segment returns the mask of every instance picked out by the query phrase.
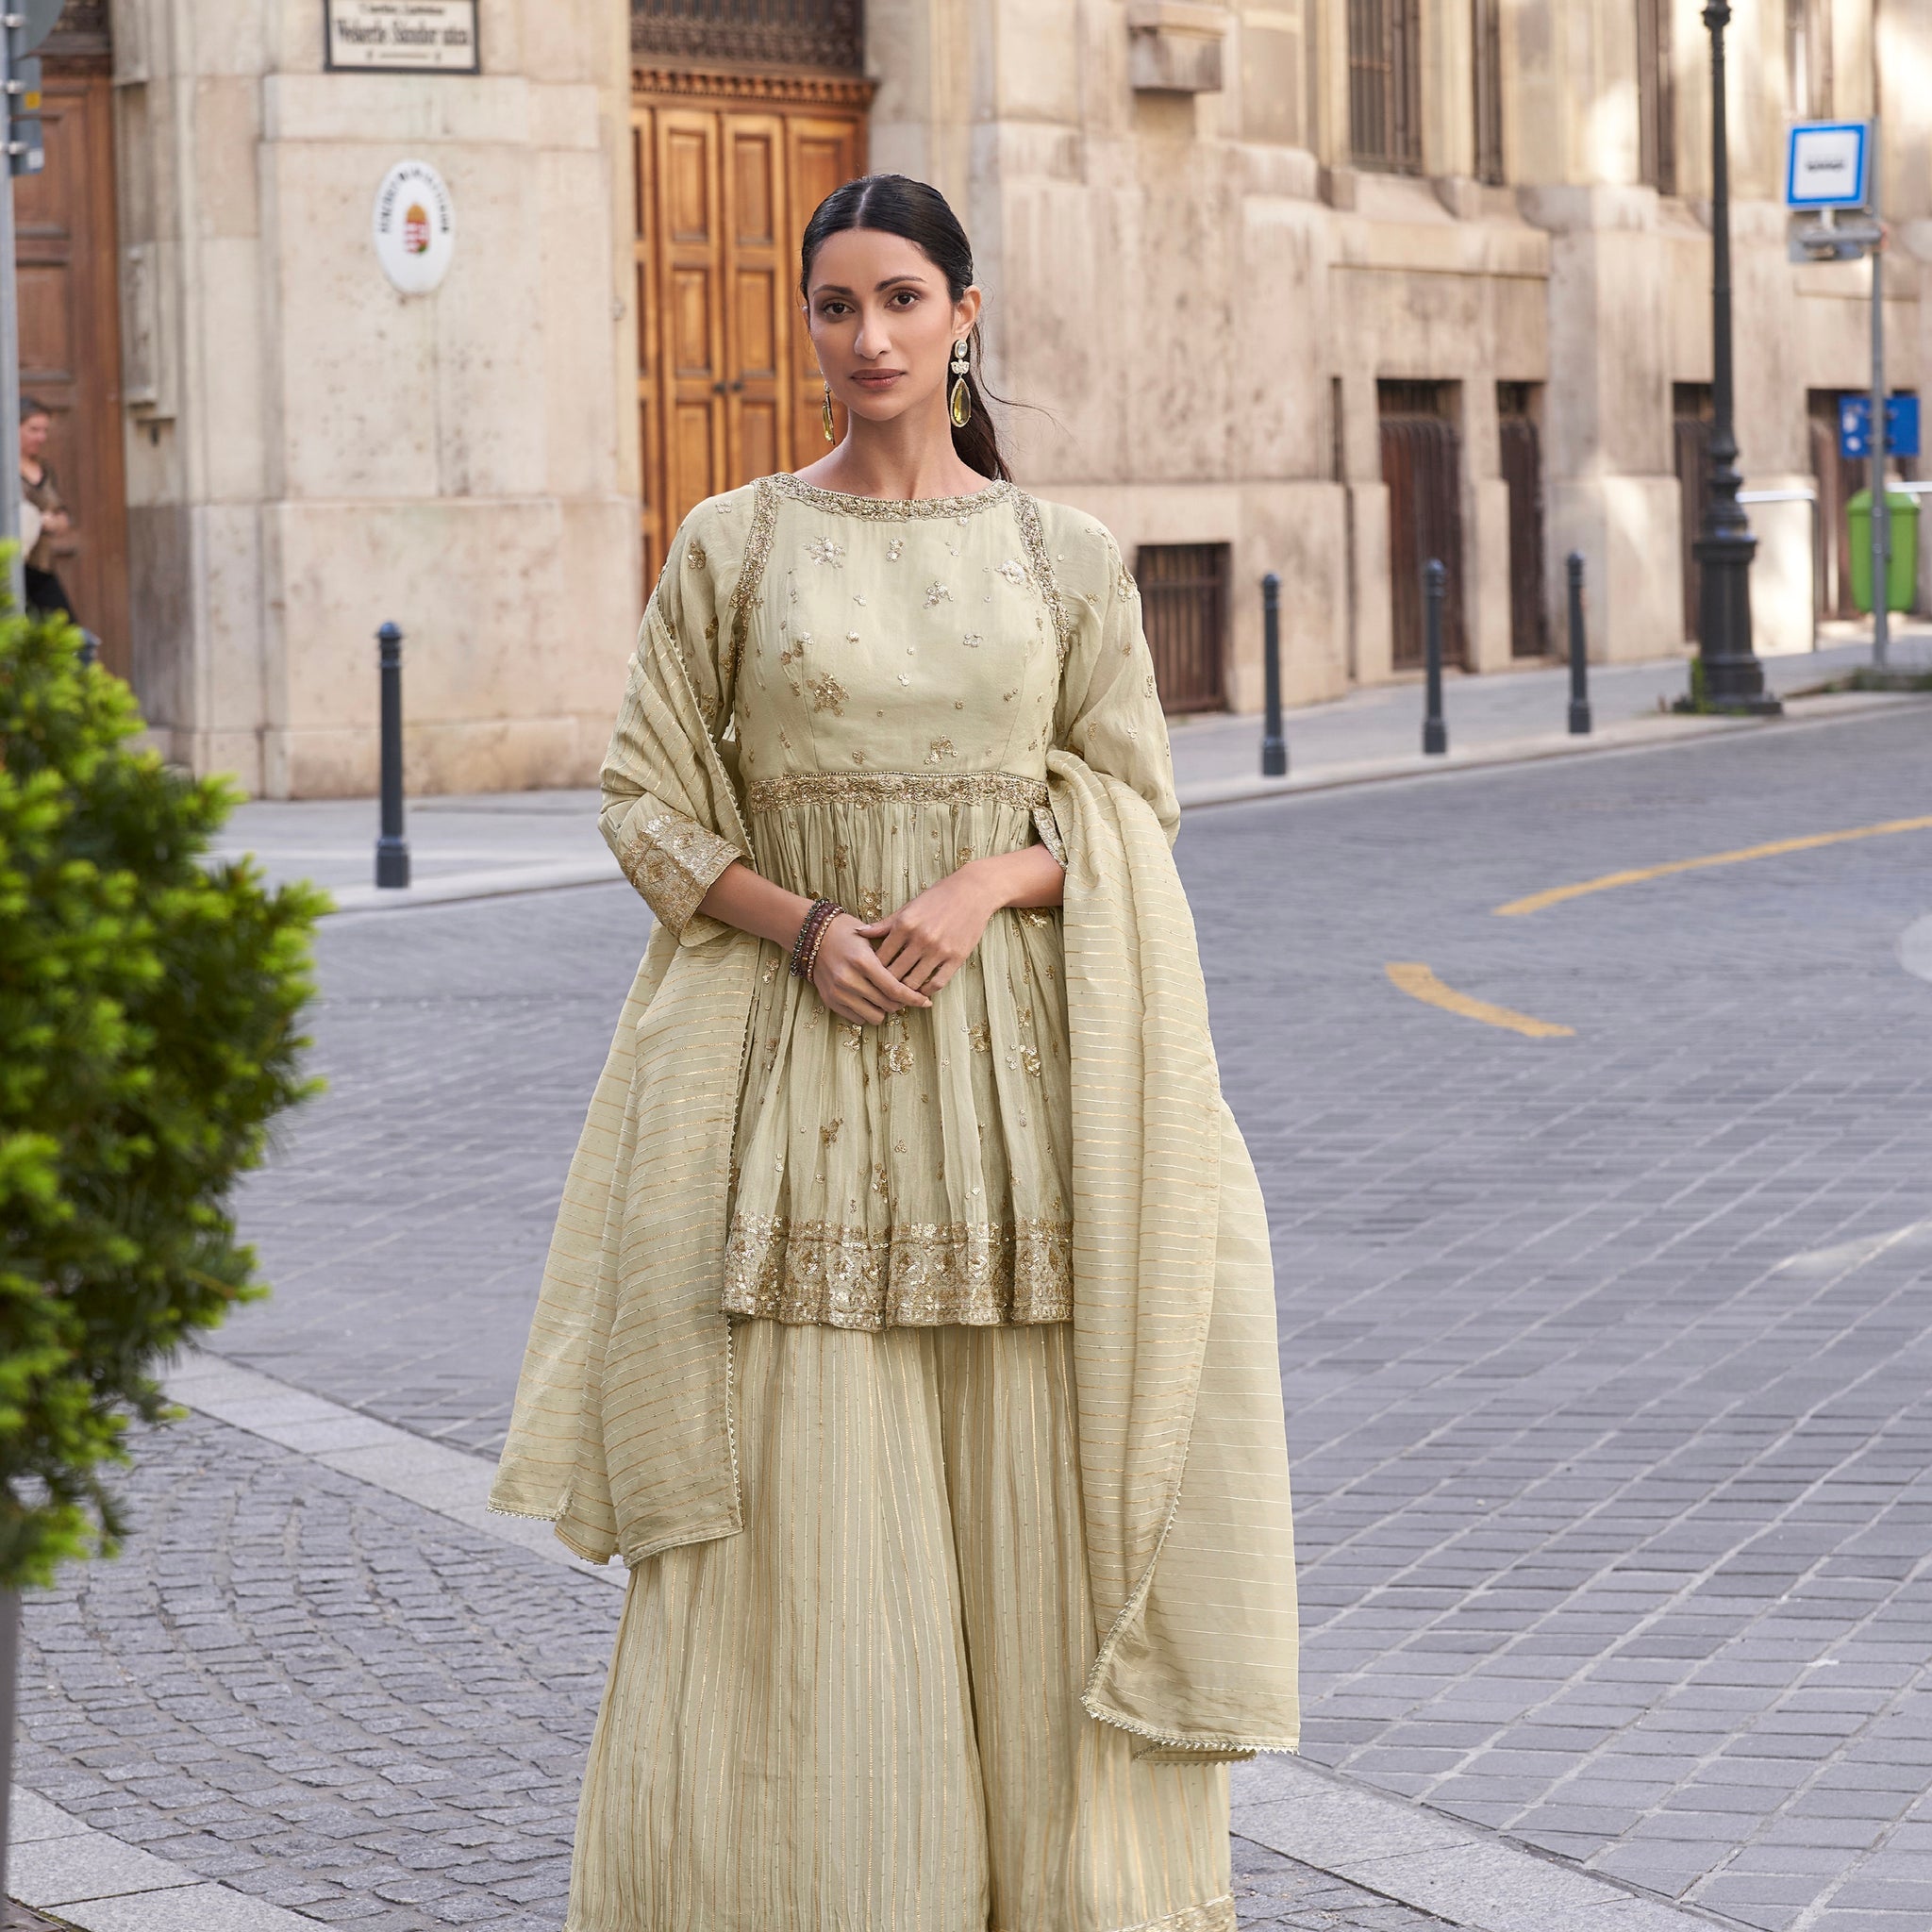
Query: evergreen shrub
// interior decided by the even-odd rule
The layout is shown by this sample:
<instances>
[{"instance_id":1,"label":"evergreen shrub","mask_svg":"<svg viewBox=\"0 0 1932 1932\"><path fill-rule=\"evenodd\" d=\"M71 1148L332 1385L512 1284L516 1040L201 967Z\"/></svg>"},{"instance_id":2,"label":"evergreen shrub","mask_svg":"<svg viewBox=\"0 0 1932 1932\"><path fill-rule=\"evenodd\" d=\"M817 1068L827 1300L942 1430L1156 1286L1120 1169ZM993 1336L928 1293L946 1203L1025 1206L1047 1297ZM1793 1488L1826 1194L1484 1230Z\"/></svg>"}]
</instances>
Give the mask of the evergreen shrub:
<instances>
[{"instance_id":1,"label":"evergreen shrub","mask_svg":"<svg viewBox=\"0 0 1932 1932\"><path fill-rule=\"evenodd\" d=\"M272 1120L314 1087L300 1072L312 923L328 902L306 884L269 889L252 863L209 862L208 845L240 796L224 781L192 779L129 743L143 727L130 691L104 670L80 663L80 634L69 624L0 608L0 1590L46 1584L62 1559L113 1552L126 1525L107 1477L126 1459L129 1424L172 1417L156 1373L182 1342L261 1292L252 1251L238 1241L229 1200L237 1175L261 1159Z\"/></svg>"}]
</instances>

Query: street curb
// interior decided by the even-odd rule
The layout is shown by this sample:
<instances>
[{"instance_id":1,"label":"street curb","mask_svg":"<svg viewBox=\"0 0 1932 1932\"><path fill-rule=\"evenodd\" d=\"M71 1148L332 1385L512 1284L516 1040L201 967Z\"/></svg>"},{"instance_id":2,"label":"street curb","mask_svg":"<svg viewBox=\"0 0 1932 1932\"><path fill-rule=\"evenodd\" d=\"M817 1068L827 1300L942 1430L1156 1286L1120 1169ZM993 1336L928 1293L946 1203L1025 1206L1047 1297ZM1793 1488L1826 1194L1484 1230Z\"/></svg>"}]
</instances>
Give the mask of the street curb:
<instances>
[{"instance_id":1,"label":"street curb","mask_svg":"<svg viewBox=\"0 0 1932 1932\"><path fill-rule=\"evenodd\" d=\"M1276 779L1257 775L1203 781L1176 788L1182 812L1274 798L1300 796L1416 778L1436 778L1560 759L1666 749L1724 736L1830 724L1890 710L1932 708L1932 697L1912 693L1848 693L1789 701L1783 718L1730 717L1641 718L1578 737L1552 734L1433 757L1419 754L1326 767ZM576 888L625 883L613 858L458 874L405 888L380 889L368 885L329 889L335 916L405 910Z\"/></svg>"},{"instance_id":2,"label":"street curb","mask_svg":"<svg viewBox=\"0 0 1932 1932\"><path fill-rule=\"evenodd\" d=\"M622 884L625 881L613 858L556 865L501 869L451 875L403 888L379 888L370 885L327 889L335 914L393 910L592 885Z\"/></svg>"},{"instance_id":3,"label":"street curb","mask_svg":"<svg viewBox=\"0 0 1932 1932\"><path fill-rule=\"evenodd\" d=\"M1709 1932L1714 1926L1745 1932L1739 1921L1675 1902L1584 1869L1418 1803L1375 1790L1304 1758L1266 1756L1233 1767L1231 1825L1235 1835L1332 1876L1441 1919L1463 1932Z\"/></svg>"},{"instance_id":4,"label":"street curb","mask_svg":"<svg viewBox=\"0 0 1932 1932\"><path fill-rule=\"evenodd\" d=\"M494 1463L463 1450L426 1438L213 1355L201 1352L176 1366L164 1380L168 1397L185 1407L388 1492L464 1527L621 1589L628 1579L623 1564L591 1565L564 1546L547 1521L500 1514L486 1506Z\"/></svg>"},{"instance_id":5,"label":"street curb","mask_svg":"<svg viewBox=\"0 0 1932 1932\"><path fill-rule=\"evenodd\" d=\"M1932 697L1913 693L1859 693L1790 700L1783 717L1727 717L1642 718L1577 737L1552 734L1436 756L1416 755L1321 768L1302 777L1266 778L1255 776L1204 782L1181 788L1178 794L1183 810L1423 777L1435 777L1560 759L1667 749L1721 737L1833 724L1890 710L1932 708Z\"/></svg>"},{"instance_id":6,"label":"street curb","mask_svg":"<svg viewBox=\"0 0 1932 1932\"><path fill-rule=\"evenodd\" d=\"M30 1790L15 1784L10 1794L6 1894L37 1911L50 1913L86 1932L314 1932L317 1921L195 1874L88 1824Z\"/></svg>"}]
</instances>

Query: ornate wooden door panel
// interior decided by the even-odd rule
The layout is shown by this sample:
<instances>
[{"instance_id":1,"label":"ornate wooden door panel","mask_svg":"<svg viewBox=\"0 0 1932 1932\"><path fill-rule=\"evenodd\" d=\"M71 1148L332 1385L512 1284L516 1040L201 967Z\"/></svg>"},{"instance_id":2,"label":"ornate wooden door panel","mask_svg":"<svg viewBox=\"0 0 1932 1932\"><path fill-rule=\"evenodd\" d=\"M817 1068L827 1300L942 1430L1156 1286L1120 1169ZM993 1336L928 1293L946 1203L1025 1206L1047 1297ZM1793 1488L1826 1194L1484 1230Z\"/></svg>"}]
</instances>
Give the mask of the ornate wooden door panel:
<instances>
[{"instance_id":1,"label":"ornate wooden door panel","mask_svg":"<svg viewBox=\"0 0 1932 1932\"><path fill-rule=\"evenodd\" d=\"M717 170L718 128L715 116L673 110L656 117L659 274L658 278L658 350L663 423L662 458L668 494L688 507L719 490L724 452L721 415L723 334L718 271L721 243Z\"/></svg>"},{"instance_id":2,"label":"ornate wooden door panel","mask_svg":"<svg viewBox=\"0 0 1932 1932\"><path fill-rule=\"evenodd\" d=\"M780 218L783 201L783 123L775 116L728 114L722 116L726 214L725 374L726 472L736 483L789 465L790 439L781 433L781 417L791 403L782 365L787 341L787 249Z\"/></svg>"},{"instance_id":3,"label":"ornate wooden door panel","mask_svg":"<svg viewBox=\"0 0 1932 1932\"><path fill-rule=\"evenodd\" d=\"M681 518L703 498L778 470L796 468L824 449L816 363L795 297L797 245L805 222L824 194L863 169L864 83L758 81L727 76L642 75L633 106L645 575L651 583Z\"/></svg>"}]
</instances>

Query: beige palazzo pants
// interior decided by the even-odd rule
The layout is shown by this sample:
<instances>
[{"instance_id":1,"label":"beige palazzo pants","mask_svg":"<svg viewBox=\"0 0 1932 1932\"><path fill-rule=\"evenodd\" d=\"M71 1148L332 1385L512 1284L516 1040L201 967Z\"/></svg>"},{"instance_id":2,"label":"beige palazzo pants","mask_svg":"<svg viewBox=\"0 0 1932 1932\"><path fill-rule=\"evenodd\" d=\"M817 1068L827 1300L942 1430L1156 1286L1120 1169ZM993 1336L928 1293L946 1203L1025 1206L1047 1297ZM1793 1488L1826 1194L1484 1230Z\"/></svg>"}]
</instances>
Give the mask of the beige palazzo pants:
<instances>
[{"instance_id":1,"label":"beige palazzo pants","mask_svg":"<svg viewBox=\"0 0 1932 1932\"><path fill-rule=\"evenodd\" d=\"M1083 1541L1071 1324L848 1329L753 1319L733 1322L743 1532L654 1556L633 1572L583 1789L566 1932L1232 1932L1227 1765L1136 1761L1129 1734L1087 1716L1077 1701L1096 1646Z\"/></svg>"}]
</instances>

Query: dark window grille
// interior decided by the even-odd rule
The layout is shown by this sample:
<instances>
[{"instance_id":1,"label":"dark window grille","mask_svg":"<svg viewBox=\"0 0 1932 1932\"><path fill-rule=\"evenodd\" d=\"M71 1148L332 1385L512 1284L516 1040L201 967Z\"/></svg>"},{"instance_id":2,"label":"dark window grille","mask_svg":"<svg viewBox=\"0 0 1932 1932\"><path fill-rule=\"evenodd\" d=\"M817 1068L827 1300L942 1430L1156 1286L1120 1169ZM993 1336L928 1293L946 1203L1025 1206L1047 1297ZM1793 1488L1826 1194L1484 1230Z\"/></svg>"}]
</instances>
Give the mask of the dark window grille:
<instances>
[{"instance_id":1,"label":"dark window grille","mask_svg":"<svg viewBox=\"0 0 1932 1932\"><path fill-rule=\"evenodd\" d=\"M864 19L862 0L631 0L631 39L633 54L721 64L793 67L860 75L864 61Z\"/></svg>"},{"instance_id":2,"label":"dark window grille","mask_svg":"<svg viewBox=\"0 0 1932 1932\"><path fill-rule=\"evenodd\" d=\"M1164 711L1177 713L1225 708L1224 668L1229 603L1230 550L1227 544L1140 545L1134 568L1141 597L1144 628L1154 663L1158 690Z\"/></svg>"},{"instance_id":3,"label":"dark window grille","mask_svg":"<svg viewBox=\"0 0 1932 1932\"><path fill-rule=\"evenodd\" d=\"M1674 101L1670 25L1670 0L1636 0L1637 13L1640 178L1664 194L1675 193Z\"/></svg>"},{"instance_id":4,"label":"dark window grille","mask_svg":"<svg viewBox=\"0 0 1932 1932\"><path fill-rule=\"evenodd\" d=\"M1701 593L1701 571L1692 547L1701 532L1710 469L1710 445L1714 414L1713 393L1710 385L1680 383L1673 385L1674 464L1680 487L1681 518L1680 528L1684 638L1690 641L1698 638Z\"/></svg>"},{"instance_id":5,"label":"dark window grille","mask_svg":"<svg viewBox=\"0 0 1932 1932\"><path fill-rule=\"evenodd\" d=\"M1475 171L1478 180L1499 186L1505 181L1504 132L1503 123L1501 0L1474 0L1474 94Z\"/></svg>"},{"instance_id":6,"label":"dark window grille","mask_svg":"<svg viewBox=\"0 0 1932 1932\"><path fill-rule=\"evenodd\" d=\"M1420 0L1349 0L1348 49L1351 110L1351 147L1355 163L1365 168L1399 173L1419 174L1423 166L1420 90Z\"/></svg>"},{"instance_id":7,"label":"dark window grille","mask_svg":"<svg viewBox=\"0 0 1932 1932\"><path fill-rule=\"evenodd\" d=\"M1447 572L1443 615L1443 657L1446 663L1468 666L1464 613L1460 438L1456 423L1454 384L1392 380L1377 383L1383 478L1389 489L1389 542L1393 665L1409 669L1424 662L1423 566L1431 559L1441 560Z\"/></svg>"},{"instance_id":8,"label":"dark window grille","mask_svg":"<svg viewBox=\"0 0 1932 1932\"><path fill-rule=\"evenodd\" d=\"M1498 403L1501 472L1507 491L1511 637L1512 657L1536 658L1548 654L1549 645L1544 568L1544 508L1539 425L1535 420L1532 385L1524 383L1499 383Z\"/></svg>"}]
</instances>

